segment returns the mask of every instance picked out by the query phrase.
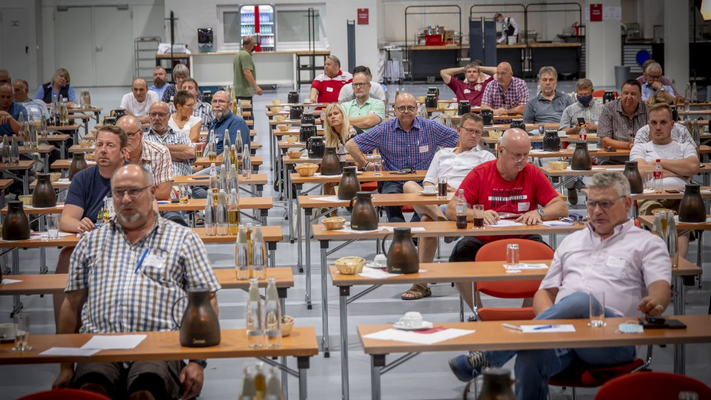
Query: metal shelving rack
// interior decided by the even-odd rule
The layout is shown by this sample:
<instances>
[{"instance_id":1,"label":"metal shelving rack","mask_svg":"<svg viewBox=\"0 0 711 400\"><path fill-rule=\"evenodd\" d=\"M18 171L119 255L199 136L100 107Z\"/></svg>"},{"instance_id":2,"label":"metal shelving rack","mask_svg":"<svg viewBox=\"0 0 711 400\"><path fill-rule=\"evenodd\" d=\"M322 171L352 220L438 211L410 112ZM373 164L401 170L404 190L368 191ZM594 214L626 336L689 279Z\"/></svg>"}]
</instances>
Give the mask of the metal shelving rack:
<instances>
[{"instance_id":1,"label":"metal shelving rack","mask_svg":"<svg viewBox=\"0 0 711 400\"><path fill-rule=\"evenodd\" d=\"M158 47L161 42L161 37L138 37L134 39L134 70L133 79L144 78L147 82L152 80L153 76L152 72L155 66L155 55L158 51ZM146 74L142 74L141 71L151 71ZM145 54L149 54L150 56L146 58ZM147 47L144 46L149 46L152 44L155 46Z\"/></svg>"}]
</instances>

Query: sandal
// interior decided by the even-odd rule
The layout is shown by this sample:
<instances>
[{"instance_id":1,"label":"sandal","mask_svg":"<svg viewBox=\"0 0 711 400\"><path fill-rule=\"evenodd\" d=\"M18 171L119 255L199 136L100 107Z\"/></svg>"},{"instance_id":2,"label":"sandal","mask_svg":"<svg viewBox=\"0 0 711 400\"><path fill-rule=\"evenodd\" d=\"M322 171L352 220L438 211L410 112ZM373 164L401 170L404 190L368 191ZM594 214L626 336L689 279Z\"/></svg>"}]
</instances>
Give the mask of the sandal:
<instances>
[{"instance_id":1,"label":"sandal","mask_svg":"<svg viewBox=\"0 0 711 400\"><path fill-rule=\"evenodd\" d=\"M426 285L418 284L413 284L413 286L408 290L401 295L401 300L416 300L428 297L432 294L430 289Z\"/></svg>"}]
</instances>

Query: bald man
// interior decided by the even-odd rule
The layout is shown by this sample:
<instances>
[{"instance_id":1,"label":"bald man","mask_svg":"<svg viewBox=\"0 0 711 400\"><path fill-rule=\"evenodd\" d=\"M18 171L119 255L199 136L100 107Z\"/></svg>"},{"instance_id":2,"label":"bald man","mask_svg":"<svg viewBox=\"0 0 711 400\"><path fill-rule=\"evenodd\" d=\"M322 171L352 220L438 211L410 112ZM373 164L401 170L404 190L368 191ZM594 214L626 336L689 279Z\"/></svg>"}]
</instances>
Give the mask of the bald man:
<instances>
[{"instance_id":1,"label":"bald man","mask_svg":"<svg viewBox=\"0 0 711 400\"><path fill-rule=\"evenodd\" d=\"M144 79L138 78L133 81L131 93L128 93L123 96L120 107L126 110L128 114L132 115L138 118L141 123L147 123L151 120L148 115L151 104L159 100L157 93L153 91L149 91L146 81Z\"/></svg>"},{"instance_id":2,"label":"bald man","mask_svg":"<svg viewBox=\"0 0 711 400\"><path fill-rule=\"evenodd\" d=\"M507 218L528 225L535 225L544 220L557 220L568 215L568 208L545 175L539 168L528 162L531 143L527 133L520 129L508 129L499 140L499 158L482 164L472 170L464 179L458 189L464 189L464 195L468 204L467 221L473 221L475 213L471 206L480 204L484 206L483 216L485 225L496 225L500 219ZM449 262L474 261L477 251L488 242L515 237L543 242L541 235L521 235L523 236L466 237L458 242L449 258ZM457 284L464 300L473 310L472 284ZM456 220L456 196L447 205L446 215L449 220Z\"/></svg>"},{"instance_id":3,"label":"bald man","mask_svg":"<svg viewBox=\"0 0 711 400\"><path fill-rule=\"evenodd\" d=\"M503 115L522 114L529 99L528 89L526 83L521 79L514 77L511 65L507 62L502 62L497 66L496 73L496 83L492 82L488 84L482 97L481 106L482 109L493 109L495 115ZM505 123L507 121L500 121Z\"/></svg>"},{"instance_id":4,"label":"bald man","mask_svg":"<svg viewBox=\"0 0 711 400\"><path fill-rule=\"evenodd\" d=\"M0 69L0 84L7 83L7 84L11 84L12 82L11 76L7 70L2 69L1 71Z\"/></svg>"}]
</instances>

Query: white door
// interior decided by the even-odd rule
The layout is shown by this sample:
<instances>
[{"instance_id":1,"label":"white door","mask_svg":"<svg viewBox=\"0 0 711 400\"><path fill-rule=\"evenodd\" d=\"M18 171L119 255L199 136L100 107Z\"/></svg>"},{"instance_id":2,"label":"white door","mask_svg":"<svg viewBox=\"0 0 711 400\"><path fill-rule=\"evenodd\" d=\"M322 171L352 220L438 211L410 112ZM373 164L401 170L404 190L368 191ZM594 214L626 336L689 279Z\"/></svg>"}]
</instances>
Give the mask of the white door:
<instances>
[{"instance_id":1,"label":"white door","mask_svg":"<svg viewBox=\"0 0 711 400\"><path fill-rule=\"evenodd\" d=\"M94 7L95 47L95 75L97 79L96 86L131 86L134 68L133 61L134 57L133 50L132 23L131 13L128 9L120 10L114 7Z\"/></svg>"},{"instance_id":2,"label":"white door","mask_svg":"<svg viewBox=\"0 0 711 400\"><path fill-rule=\"evenodd\" d=\"M55 44L55 64L57 68L64 68L69 72L72 86L77 87L95 86L94 39L91 7L70 7L65 11L55 11ZM48 80L55 72L51 71Z\"/></svg>"},{"instance_id":3,"label":"white door","mask_svg":"<svg viewBox=\"0 0 711 400\"><path fill-rule=\"evenodd\" d=\"M0 50L1 54L5 55L0 61L0 69L7 69L13 79L23 79L31 81L28 75L31 70L30 65L29 28L28 9L24 8L2 8L0 11L0 19L2 27L0 30Z\"/></svg>"}]
</instances>

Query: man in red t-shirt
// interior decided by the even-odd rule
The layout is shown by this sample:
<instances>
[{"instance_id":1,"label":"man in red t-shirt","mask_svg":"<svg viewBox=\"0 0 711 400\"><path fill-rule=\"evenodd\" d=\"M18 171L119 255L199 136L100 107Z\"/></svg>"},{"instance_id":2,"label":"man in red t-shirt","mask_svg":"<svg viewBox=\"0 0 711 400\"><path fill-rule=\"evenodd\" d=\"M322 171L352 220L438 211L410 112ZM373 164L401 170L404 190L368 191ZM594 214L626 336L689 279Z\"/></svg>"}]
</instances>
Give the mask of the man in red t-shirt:
<instances>
[{"instance_id":1,"label":"man in red t-shirt","mask_svg":"<svg viewBox=\"0 0 711 400\"><path fill-rule=\"evenodd\" d=\"M309 97L312 103L329 103L338 102L340 90L347 84L352 82L352 75L348 72L344 72L340 70L340 61L336 56L330 55L326 57L324 64L324 72L318 75L312 83Z\"/></svg>"},{"instance_id":2,"label":"man in red t-shirt","mask_svg":"<svg viewBox=\"0 0 711 400\"><path fill-rule=\"evenodd\" d=\"M479 107L481 104L482 97L487 85L495 79L496 67L484 67L475 62L473 62L463 67L459 67L444 69L439 72L444 82L454 93L458 101L468 100L471 107ZM462 73L465 73L465 80L461 81L454 76Z\"/></svg>"},{"instance_id":3,"label":"man in red t-shirt","mask_svg":"<svg viewBox=\"0 0 711 400\"><path fill-rule=\"evenodd\" d=\"M569 215L567 205L555 190L546 176L539 168L528 162L531 145L527 132L519 129L510 129L505 132L500 141L499 159L484 163L473 169L464 179L459 188L464 190L464 195L469 206L467 220L472 221L474 217L474 211L470 206L481 203L484 207L484 225L496 225L501 218L512 217L518 222L530 225L538 224L543 220L555 220ZM479 249L490 241L515 237L517 236L481 236L477 237L465 237L458 242L449 258L449 262L474 261ZM464 300L473 309L471 284L457 285ZM456 220L456 208L457 196L448 203L446 215L449 220ZM541 235L525 235L520 238L543 242Z\"/></svg>"}]
</instances>

